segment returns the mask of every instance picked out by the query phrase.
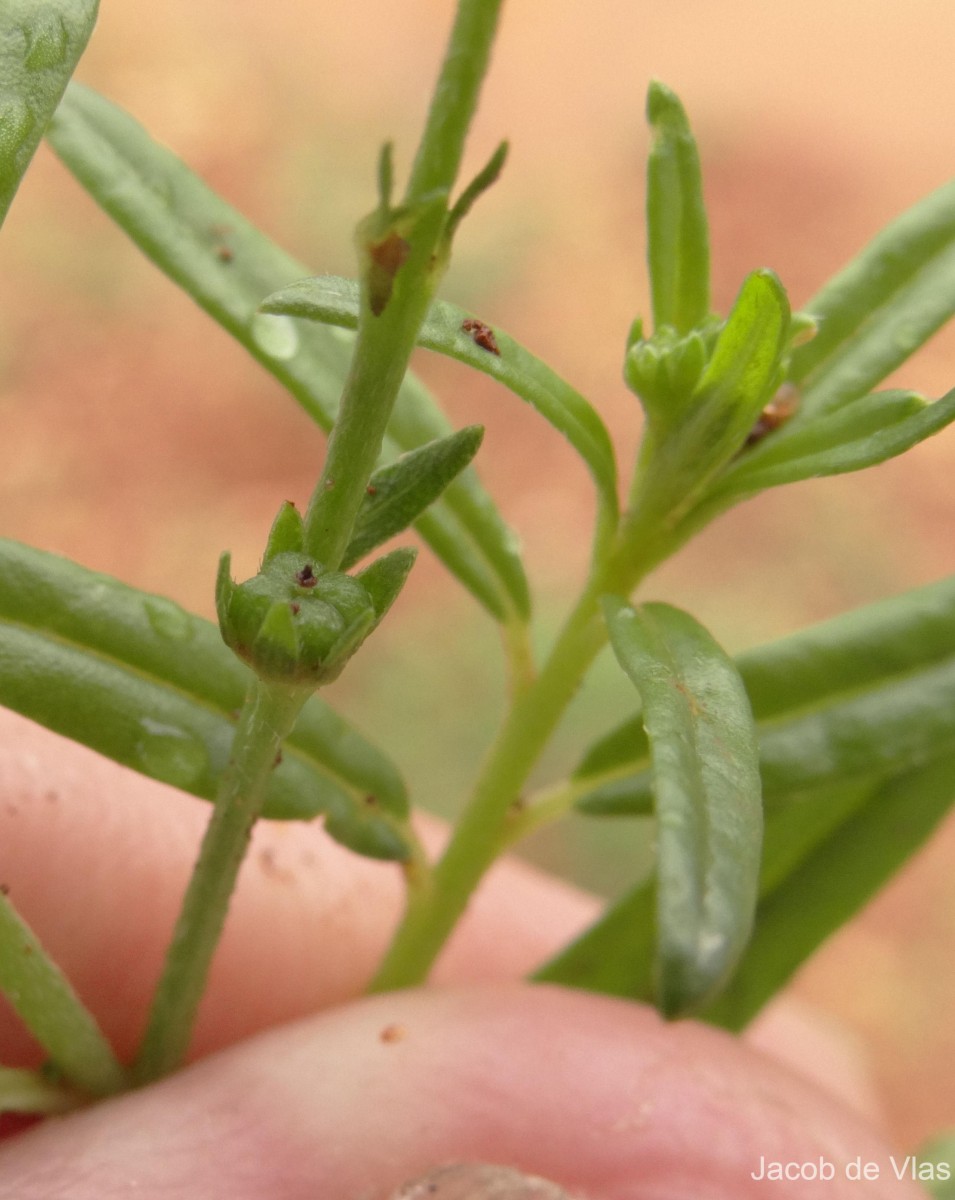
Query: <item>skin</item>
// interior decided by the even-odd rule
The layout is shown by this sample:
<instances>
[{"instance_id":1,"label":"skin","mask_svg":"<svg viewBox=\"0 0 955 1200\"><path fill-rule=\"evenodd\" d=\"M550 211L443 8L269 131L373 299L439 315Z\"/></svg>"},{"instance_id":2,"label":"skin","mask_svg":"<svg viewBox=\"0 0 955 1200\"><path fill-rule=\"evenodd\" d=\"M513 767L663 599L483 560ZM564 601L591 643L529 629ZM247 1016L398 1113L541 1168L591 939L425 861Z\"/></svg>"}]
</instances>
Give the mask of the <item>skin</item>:
<instances>
[{"instance_id":1,"label":"skin","mask_svg":"<svg viewBox=\"0 0 955 1200\"><path fill-rule=\"evenodd\" d=\"M858 1158L879 1164L880 1178L863 1185L867 1197L922 1197L917 1184L895 1180L888 1147L861 1111L870 1105L838 1044L783 1009L765 1019L757 1036L821 1075L823 1084L738 1040L690 1021L667 1025L646 1008L557 988L525 986L517 978L592 916L594 901L522 867L504 863L487 882L426 989L358 998L399 912L400 888L393 868L360 860L330 843L317 826L263 825L255 835L196 1032L191 1066L159 1084L31 1129L0 1146L0 1200L105 1200L128 1196L190 1200L385 1200L402 1184L449 1162L501 1163L554 1181L571 1194L601 1200L767 1196L789 1199L858 1197L860 1184L845 1177L846 1165ZM0 712L0 879L125 1057L132 1053L207 807L125 771L10 714ZM756 1181L761 1158L799 1163L832 1162L833 1181ZM36 1064L37 1052L6 1009L0 1011L0 1062ZM447 1200L491 1199L487 1175L477 1174Z\"/></svg>"}]
</instances>

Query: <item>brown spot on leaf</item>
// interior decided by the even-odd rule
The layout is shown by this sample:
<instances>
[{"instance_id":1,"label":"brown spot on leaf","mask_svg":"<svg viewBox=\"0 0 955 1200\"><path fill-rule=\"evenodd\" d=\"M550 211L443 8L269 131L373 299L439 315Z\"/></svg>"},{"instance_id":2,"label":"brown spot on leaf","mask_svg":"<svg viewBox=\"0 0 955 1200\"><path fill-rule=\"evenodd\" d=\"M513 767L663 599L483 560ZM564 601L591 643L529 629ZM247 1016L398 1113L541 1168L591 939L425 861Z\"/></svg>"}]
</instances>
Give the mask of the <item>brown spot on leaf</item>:
<instances>
[{"instance_id":1,"label":"brown spot on leaf","mask_svg":"<svg viewBox=\"0 0 955 1200\"><path fill-rule=\"evenodd\" d=\"M468 318L462 322L461 328L463 332L468 333L475 344L500 358L500 350L493 331L488 325L474 318Z\"/></svg>"}]
</instances>

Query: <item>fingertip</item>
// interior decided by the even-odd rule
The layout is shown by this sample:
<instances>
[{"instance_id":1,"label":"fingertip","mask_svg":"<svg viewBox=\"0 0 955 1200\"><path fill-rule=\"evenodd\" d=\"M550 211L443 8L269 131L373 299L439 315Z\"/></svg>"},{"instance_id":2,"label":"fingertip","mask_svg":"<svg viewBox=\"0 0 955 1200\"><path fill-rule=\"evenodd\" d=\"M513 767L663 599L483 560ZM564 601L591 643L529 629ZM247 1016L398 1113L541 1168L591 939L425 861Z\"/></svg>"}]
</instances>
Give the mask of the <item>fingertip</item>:
<instances>
[{"instance_id":1,"label":"fingertip","mask_svg":"<svg viewBox=\"0 0 955 1200\"><path fill-rule=\"evenodd\" d=\"M404 1183L449 1163L498 1164L542 1179L587 1200L674 1200L723 1197L846 1200L859 1194L848 1168L856 1160L879 1163L880 1179L866 1184L866 1195L879 1200L916 1200L917 1185L894 1177L887 1147L865 1123L830 1097L727 1035L687 1021L669 1026L644 1007L549 987L491 985L382 995L267 1033L224 1051L151 1088L30 1132L0 1154L0 1176L11 1195L29 1195L40 1164L57 1164L89 1189L63 1192L72 1200L108 1194L134 1169L143 1193L236 1200L297 1200L310 1195L355 1200L386 1200ZM765 1163L831 1164L832 1178L765 1178Z\"/></svg>"}]
</instances>

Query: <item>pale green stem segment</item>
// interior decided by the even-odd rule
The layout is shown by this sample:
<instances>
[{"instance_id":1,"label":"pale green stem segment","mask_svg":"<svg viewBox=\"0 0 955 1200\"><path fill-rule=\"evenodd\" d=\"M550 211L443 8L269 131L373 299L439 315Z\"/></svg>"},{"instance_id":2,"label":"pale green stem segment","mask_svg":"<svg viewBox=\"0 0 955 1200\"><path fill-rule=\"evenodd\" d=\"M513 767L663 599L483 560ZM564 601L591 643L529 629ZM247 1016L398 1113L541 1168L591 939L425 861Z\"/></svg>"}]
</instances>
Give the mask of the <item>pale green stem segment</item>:
<instances>
[{"instance_id":1,"label":"pale green stem segment","mask_svg":"<svg viewBox=\"0 0 955 1200\"><path fill-rule=\"evenodd\" d=\"M74 1086L91 1096L104 1096L122 1090L126 1083L125 1074L92 1014L88 1011L56 964L51 960L33 932L16 911L5 893L0 893L0 989L34 1036L47 1052L61 1074Z\"/></svg>"},{"instance_id":2,"label":"pale green stem segment","mask_svg":"<svg viewBox=\"0 0 955 1200\"><path fill-rule=\"evenodd\" d=\"M576 690L581 676L607 638L599 613L596 594L588 590L576 608L537 679L516 700L496 742L469 805L457 825L447 849L435 867L428 885L409 897L405 917L369 990L386 991L422 982L485 871L501 852L508 816L529 773Z\"/></svg>"},{"instance_id":3,"label":"pale green stem segment","mask_svg":"<svg viewBox=\"0 0 955 1200\"><path fill-rule=\"evenodd\" d=\"M394 290L383 306L371 303L364 286L356 344L337 419L330 438L323 471L305 518L305 548L329 569L337 569L346 550L368 480L377 463L387 423L441 273L446 247L442 246L450 192L454 184L492 46L502 0L461 0L424 132L405 195L391 229L381 228L378 246L360 245L361 252L384 255L388 245L394 255ZM361 225L358 234L360 242L366 238ZM386 207L390 201L383 195L380 202Z\"/></svg>"},{"instance_id":4,"label":"pale green stem segment","mask_svg":"<svg viewBox=\"0 0 955 1200\"><path fill-rule=\"evenodd\" d=\"M393 273L393 289L382 306L363 291L357 342L323 471L305 518L305 549L329 569L337 570L347 549L369 477L377 463L385 429L437 282L436 257L441 245L450 194L488 60L502 0L461 0L428 121L401 210L389 211L388 183L382 170L381 216L387 226L377 231L386 245L399 234L386 223L400 211L414 218ZM309 692L256 682L241 715L231 763L223 781L166 960L134 1072L140 1084L166 1075L181 1063L188 1048L198 1006L252 828L262 809L266 784L285 736L289 733ZM364 254L382 249L366 244L359 246ZM360 243L369 224L359 226Z\"/></svg>"},{"instance_id":5,"label":"pale green stem segment","mask_svg":"<svg viewBox=\"0 0 955 1200\"><path fill-rule=\"evenodd\" d=\"M490 753L470 801L428 883L409 897L405 917L369 990L384 991L415 985L423 981L485 872L511 841L511 824L525 822L520 806L520 792L574 695L588 667L607 641L607 630L600 613L599 598L616 590L627 595L668 550L660 543L648 542L644 548L617 540L613 553L596 569L566 623L539 675L516 699Z\"/></svg>"},{"instance_id":6,"label":"pale green stem segment","mask_svg":"<svg viewBox=\"0 0 955 1200\"><path fill-rule=\"evenodd\" d=\"M229 903L254 825L262 810L268 779L277 761L282 742L292 728L309 692L254 681L236 732L233 758L223 777L213 811L183 903L151 1010L145 1035L133 1070L136 1083L145 1083L167 1074L181 1063L187 1051L208 972L227 915Z\"/></svg>"}]
</instances>

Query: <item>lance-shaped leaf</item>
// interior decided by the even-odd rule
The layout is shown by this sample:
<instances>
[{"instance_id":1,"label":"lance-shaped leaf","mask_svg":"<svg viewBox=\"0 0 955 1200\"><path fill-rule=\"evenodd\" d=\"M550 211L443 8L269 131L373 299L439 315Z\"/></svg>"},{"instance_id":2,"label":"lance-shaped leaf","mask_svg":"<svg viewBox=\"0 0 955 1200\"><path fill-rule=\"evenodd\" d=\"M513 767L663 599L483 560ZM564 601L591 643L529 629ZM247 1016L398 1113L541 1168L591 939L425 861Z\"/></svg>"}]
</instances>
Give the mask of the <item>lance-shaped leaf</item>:
<instances>
[{"instance_id":1,"label":"lance-shaped leaf","mask_svg":"<svg viewBox=\"0 0 955 1200\"><path fill-rule=\"evenodd\" d=\"M104 1096L123 1090L126 1081L124 1072L92 1014L86 1009L69 982L49 956L33 932L16 911L4 892L0 897L0 990L68 1081L93 1096Z\"/></svg>"},{"instance_id":2,"label":"lance-shaped leaf","mask_svg":"<svg viewBox=\"0 0 955 1200\"><path fill-rule=\"evenodd\" d=\"M462 430L407 453L374 473L369 481L366 499L359 511L350 541L340 568L346 570L375 548L410 525L437 499L450 483L473 459L483 439L483 427L469 426Z\"/></svg>"},{"instance_id":3,"label":"lance-shaped leaf","mask_svg":"<svg viewBox=\"0 0 955 1200\"><path fill-rule=\"evenodd\" d=\"M767 805L799 788L806 791L836 779L905 771L955 743L955 580L954 576L819 623L770 644L744 652L735 659L757 722L764 795ZM652 791L648 773L649 747L637 715L602 737L585 753L573 776L579 785L592 780L593 788L582 795L577 807L592 814L633 814L649 812Z\"/></svg>"},{"instance_id":4,"label":"lance-shaped leaf","mask_svg":"<svg viewBox=\"0 0 955 1200\"><path fill-rule=\"evenodd\" d=\"M867 802L797 864L759 903L755 929L747 954L726 990L704 1013L706 1020L734 1029L742 1028L791 977L797 968L830 934L852 916L930 836L955 801L955 757L948 755L875 786Z\"/></svg>"},{"instance_id":5,"label":"lance-shaped leaf","mask_svg":"<svg viewBox=\"0 0 955 1200\"><path fill-rule=\"evenodd\" d=\"M330 428L351 356L352 337L317 325L308 327L257 311L262 297L309 273L210 189L172 153L152 140L139 123L95 93L74 84L67 90L47 136L57 155L139 248L282 383L324 430ZM523 619L529 610L528 588L515 540L472 471L465 471L450 485L439 502L418 522L418 530L471 592L498 620ZM424 386L409 374L403 385L390 426L389 453L402 452L453 432Z\"/></svg>"},{"instance_id":6,"label":"lance-shaped leaf","mask_svg":"<svg viewBox=\"0 0 955 1200\"><path fill-rule=\"evenodd\" d=\"M453 358L492 377L535 408L552 425L567 438L587 465L595 482L606 513L616 515L616 466L612 444L603 422L591 405L557 374L502 330L494 329L451 303L438 301L433 304L419 334L420 346ZM350 329L358 325L358 288L355 282L328 275L299 280L266 298L261 305L263 313L297 317Z\"/></svg>"},{"instance_id":7,"label":"lance-shaped leaf","mask_svg":"<svg viewBox=\"0 0 955 1200\"><path fill-rule=\"evenodd\" d=\"M551 982L595 992L651 1003L655 993L654 965L656 954L655 910L656 906L656 880L651 878L630 889L622 898L610 905L597 921L534 973L533 978L541 982Z\"/></svg>"},{"instance_id":8,"label":"lance-shaped leaf","mask_svg":"<svg viewBox=\"0 0 955 1200\"><path fill-rule=\"evenodd\" d=\"M765 816L764 849L756 917L750 942L725 992L699 1014L703 1019L734 1028L742 1028L828 936L857 911L931 833L953 799L953 758L949 756L890 779L871 779L820 788L809 796L794 793L793 803L770 805ZM607 908L599 920L537 972L534 978L642 1001L652 1001L651 972L653 952L646 932L656 885L652 878L642 881Z\"/></svg>"},{"instance_id":9,"label":"lance-shaped leaf","mask_svg":"<svg viewBox=\"0 0 955 1200\"><path fill-rule=\"evenodd\" d=\"M660 82L652 81L648 91L646 117L655 131L647 168L647 247L655 331L669 325L684 335L701 324L709 314L709 247L707 218L703 198L699 154L683 107L677 96Z\"/></svg>"},{"instance_id":10,"label":"lance-shaped leaf","mask_svg":"<svg viewBox=\"0 0 955 1200\"><path fill-rule=\"evenodd\" d=\"M811 951L889 877L913 845L907 838L926 838L946 801L946 776L951 777L955 743L955 577L835 618L737 658L758 721L766 814L756 933L738 976L743 982L730 984L725 1008L720 1000L707 1015L739 1025L759 1007ZM540 973L543 978L647 1000L650 956L644 931L627 923L628 912L644 913L654 886L645 880ZM648 749L638 718L622 725L590 750L577 771L582 779L605 780L581 804L593 811L646 812L652 795L648 773L625 775L646 764ZM760 915L784 911L786 893L799 908L815 912L815 881L798 900L794 889L824 860L834 864L834 878L820 885L822 895L835 896L805 938L761 937ZM883 805L896 806L899 827L880 843L866 823L879 830ZM844 857L852 880L864 882L839 899ZM897 788L912 789L908 799L898 800ZM888 851L899 841L898 858ZM750 952L761 960L748 966ZM912 825L904 814L912 804Z\"/></svg>"},{"instance_id":11,"label":"lance-shaped leaf","mask_svg":"<svg viewBox=\"0 0 955 1200\"><path fill-rule=\"evenodd\" d=\"M741 498L775 486L864 469L895 457L955 421L955 389L933 403L915 393L897 390L862 396L828 412L794 421L765 437L755 447L745 449L727 468L705 498L704 505L719 509Z\"/></svg>"},{"instance_id":12,"label":"lance-shaped leaf","mask_svg":"<svg viewBox=\"0 0 955 1200\"><path fill-rule=\"evenodd\" d=\"M822 412L868 393L906 359L955 313L955 182L944 185L894 221L804 307L818 322L818 335L793 353L789 376L802 387L805 412Z\"/></svg>"},{"instance_id":13,"label":"lance-shaped leaf","mask_svg":"<svg viewBox=\"0 0 955 1200\"><path fill-rule=\"evenodd\" d=\"M767 810L800 794L809 794L822 786L903 771L955 747L955 656L950 655L908 671L887 671L883 678L861 689L833 675L827 691L820 694L810 707L802 708L794 701L791 712L763 719L755 708L763 795ZM591 815L642 815L652 810L653 782L647 766L646 744L633 722L621 727L589 756L579 783L594 782L577 803L578 809Z\"/></svg>"},{"instance_id":14,"label":"lance-shaped leaf","mask_svg":"<svg viewBox=\"0 0 955 1200\"><path fill-rule=\"evenodd\" d=\"M95 23L98 5L97 0L5 0L0 7L0 221L2 225L14 195L87 43Z\"/></svg>"},{"instance_id":15,"label":"lance-shaped leaf","mask_svg":"<svg viewBox=\"0 0 955 1200\"><path fill-rule=\"evenodd\" d=\"M762 832L762 815L755 731L745 690L733 663L694 618L667 605L653 604L632 608L620 599L607 599L604 606L611 642L618 660L639 691L643 705L642 719L650 742L657 821L657 974L658 1002L666 1015L676 1016L698 1007L725 985L747 943L756 902Z\"/></svg>"},{"instance_id":16,"label":"lance-shaped leaf","mask_svg":"<svg viewBox=\"0 0 955 1200\"><path fill-rule=\"evenodd\" d=\"M8 541L0 541L0 703L125 765L205 799L212 799L230 754L236 717L249 685L250 673L223 644L217 628L164 598L145 594L59 557ZM392 763L319 699L309 700L268 783L266 817L304 819L325 813L330 832L358 852L384 858L404 858L409 850L404 830L409 803L403 783Z\"/></svg>"}]
</instances>

